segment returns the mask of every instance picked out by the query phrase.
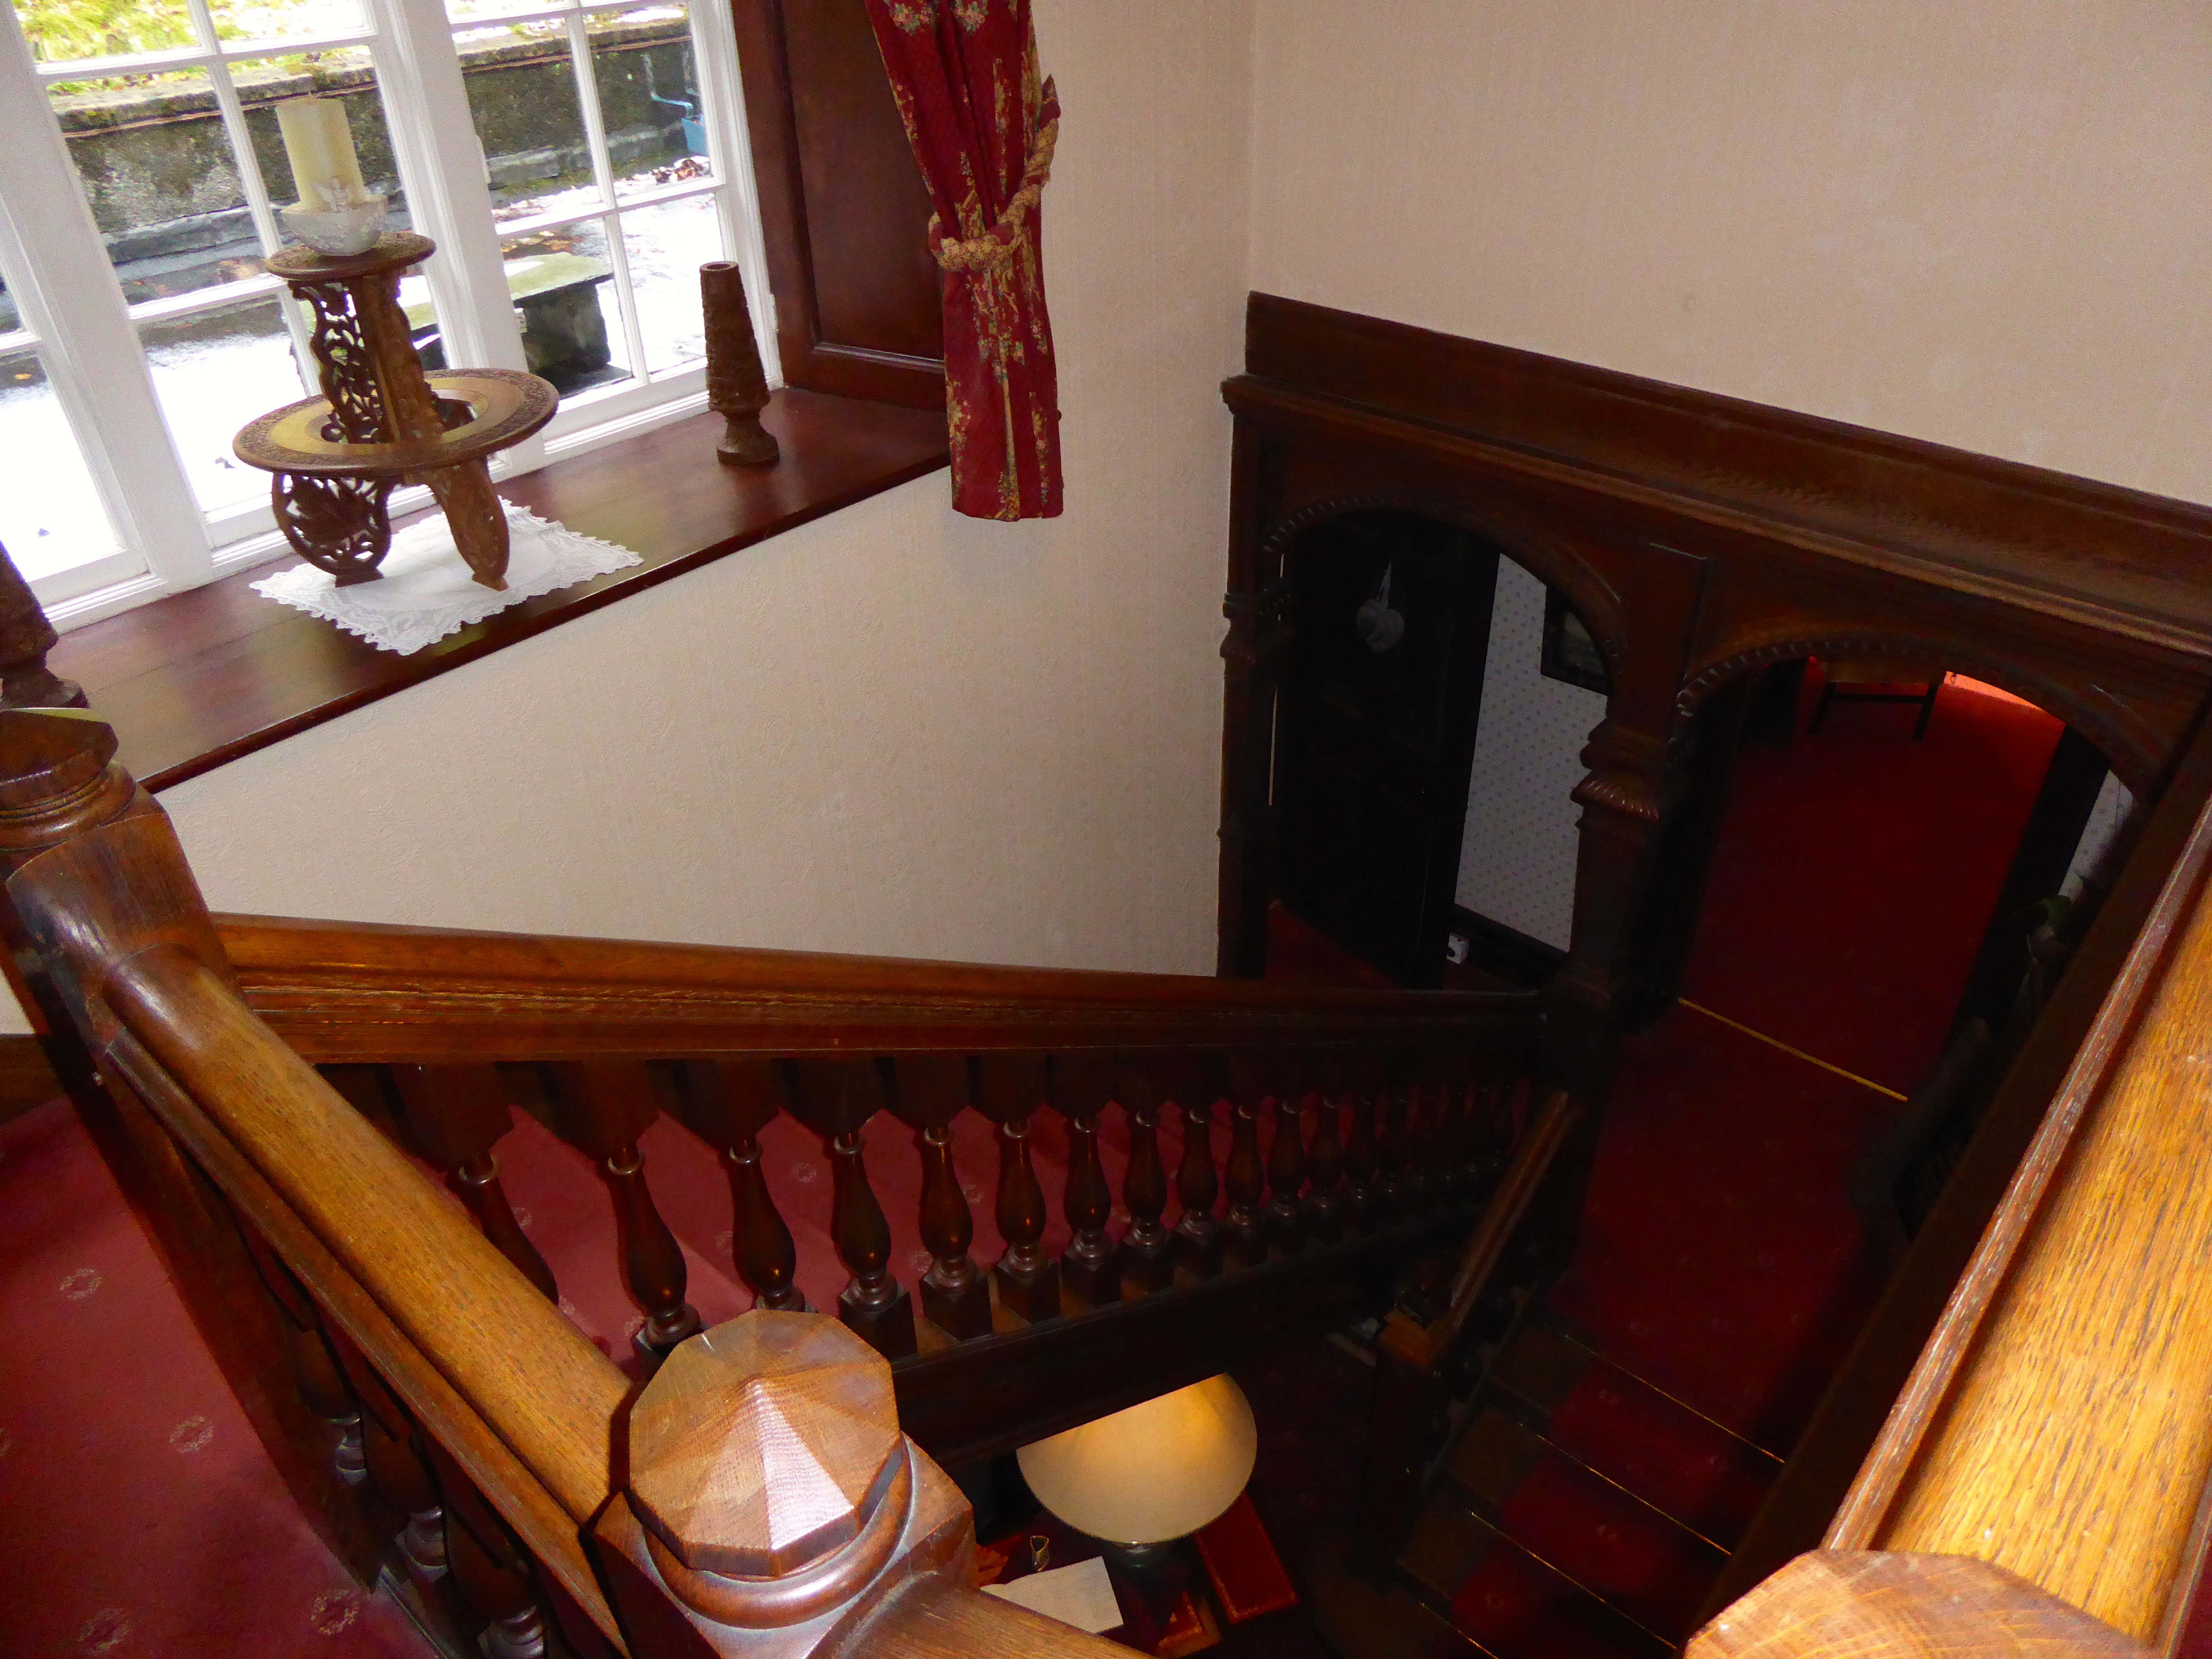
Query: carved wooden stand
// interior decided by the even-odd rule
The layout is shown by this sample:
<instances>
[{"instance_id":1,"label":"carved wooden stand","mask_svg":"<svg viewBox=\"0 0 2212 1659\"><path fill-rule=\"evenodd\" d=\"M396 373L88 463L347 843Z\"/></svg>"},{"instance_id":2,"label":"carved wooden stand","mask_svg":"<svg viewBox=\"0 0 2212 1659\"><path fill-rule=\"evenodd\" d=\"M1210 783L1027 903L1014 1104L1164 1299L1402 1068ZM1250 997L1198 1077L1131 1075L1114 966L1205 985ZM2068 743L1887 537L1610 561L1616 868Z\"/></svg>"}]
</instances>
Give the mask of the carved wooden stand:
<instances>
[{"instance_id":1,"label":"carved wooden stand","mask_svg":"<svg viewBox=\"0 0 2212 1659\"><path fill-rule=\"evenodd\" d=\"M427 483L446 513L458 550L479 584L503 590L509 539L504 511L489 483L486 458L539 431L557 408L558 392L537 375L493 369L471 369L424 375L397 298L399 274L435 252L434 242L410 232L390 232L362 255L333 257L304 246L286 247L267 263L316 313L312 343L324 395L277 409L240 431L233 447L241 462L273 473L272 502L278 523L294 550L343 586L374 580L391 542L387 497L402 483Z\"/></svg>"}]
</instances>

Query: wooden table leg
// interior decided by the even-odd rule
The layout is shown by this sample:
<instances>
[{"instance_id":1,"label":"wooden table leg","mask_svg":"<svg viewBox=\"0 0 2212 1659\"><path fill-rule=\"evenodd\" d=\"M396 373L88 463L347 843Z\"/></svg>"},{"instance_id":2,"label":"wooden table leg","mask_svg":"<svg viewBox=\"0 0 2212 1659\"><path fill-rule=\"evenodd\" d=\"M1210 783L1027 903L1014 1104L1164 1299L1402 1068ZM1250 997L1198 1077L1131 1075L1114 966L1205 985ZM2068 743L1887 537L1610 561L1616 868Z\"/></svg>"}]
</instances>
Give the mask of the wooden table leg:
<instances>
[{"instance_id":1,"label":"wooden table leg","mask_svg":"<svg viewBox=\"0 0 2212 1659\"><path fill-rule=\"evenodd\" d=\"M477 582L497 592L506 589L505 574L509 555L509 532L503 503L491 489L486 461L479 459L426 474L424 478L447 515L458 551L471 570Z\"/></svg>"}]
</instances>

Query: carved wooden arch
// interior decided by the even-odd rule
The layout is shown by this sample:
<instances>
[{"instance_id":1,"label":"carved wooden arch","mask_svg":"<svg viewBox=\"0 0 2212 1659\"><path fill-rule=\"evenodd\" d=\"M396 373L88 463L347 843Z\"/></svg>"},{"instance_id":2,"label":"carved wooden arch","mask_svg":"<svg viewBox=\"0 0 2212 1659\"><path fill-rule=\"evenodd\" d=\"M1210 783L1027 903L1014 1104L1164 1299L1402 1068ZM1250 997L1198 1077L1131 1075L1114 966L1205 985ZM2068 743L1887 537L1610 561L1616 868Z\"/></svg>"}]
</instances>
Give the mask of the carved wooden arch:
<instances>
[{"instance_id":1,"label":"carved wooden arch","mask_svg":"<svg viewBox=\"0 0 2212 1659\"><path fill-rule=\"evenodd\" d=\"M1836 631L1787 635L1741 648L1689 675L1676 696L1678 723L1685 726L1708 696L1739 675L1799 657L1834 655L1895 659L1919 666L1937 663L2021 696L2081 732L2101 750L2113 771L2140 802L2153 797L2162 767L2150 744L2115 716L2115 709L2094 704L2061 682L1951 641L1870 632Z\"/></svg>"},{"instance_id":2,"label":"carved wooden arch","mask_svg":"<svg viewBox=\"0 0 2212 1659\"><path fill-rule=\"evenodd\" d=\"M1279 519L1262 538L1261 568L1274 569L1294 543L1323 523L1357 512L1393 512L1449 525L1483 538L1547 585L1561 590L1597 645L1612 683L1619 685L1628 647L1624 607L1618 593L1598 569L1570 544L1540 531L1502 525L1497 518L1438 496L1394 490L1372 490L1328 496L1306 504Z\"/></svg>"}]
</instances>

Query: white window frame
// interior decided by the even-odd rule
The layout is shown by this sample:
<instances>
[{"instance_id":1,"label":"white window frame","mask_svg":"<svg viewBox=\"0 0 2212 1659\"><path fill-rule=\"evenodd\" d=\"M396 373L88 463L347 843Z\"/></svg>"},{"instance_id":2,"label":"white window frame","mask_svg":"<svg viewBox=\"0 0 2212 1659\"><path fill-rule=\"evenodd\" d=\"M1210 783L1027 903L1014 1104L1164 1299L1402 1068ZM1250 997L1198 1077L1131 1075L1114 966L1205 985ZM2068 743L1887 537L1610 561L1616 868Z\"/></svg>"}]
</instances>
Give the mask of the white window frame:
<instances>
[{"instance_id":1,"label":"white window frame","mask_svg":"<svg viewBox=\"0 0 2212 1659\"><path fill-rule=\"evenodd\" d=\"M426 270L450 365L523 369L526 362L517 310L507 292L500 242L520 231L629 213L664 200L714 195L725 247L741 267L769 384L781 383L732 18L718 0L691 0L689 7L710 177L617 198L613 191L586 31L588 15L635 9L645 0L574 0L451 20L440 0L362 0L367 29L304 40L230 41L126 58L38 64L10 5L0 3L0 274L16 301L23 328L0 336L0 350L37 347L58 407L74 431L120 550L33 580L33 586L58 629L79 626L286 552L265 501L209 515L201 509L158 401L137 326L149 320L286 293L281 280L264 275L131 307L126 301L47 100L46 83L150 70L206 70L234 150L250 157L240 100L217 64L341 45L368 51L412 223L440 246ZM453 41L456 30L544 20L563 20L601 202L579 210L499 225ZM495 459L495 477L513 477L704 409L703 365L648 375L617 222L608 251L631 379L578 395L538 436ZM265 244L277 241L273 202L252 166L240 167L247 207ZM284 305L308 388L315 384L295 304ZM205 0L186 0L204 40L216 39ZM394 495L395 514L429 501L420 486Z\"/></svg>"}]
</instances>

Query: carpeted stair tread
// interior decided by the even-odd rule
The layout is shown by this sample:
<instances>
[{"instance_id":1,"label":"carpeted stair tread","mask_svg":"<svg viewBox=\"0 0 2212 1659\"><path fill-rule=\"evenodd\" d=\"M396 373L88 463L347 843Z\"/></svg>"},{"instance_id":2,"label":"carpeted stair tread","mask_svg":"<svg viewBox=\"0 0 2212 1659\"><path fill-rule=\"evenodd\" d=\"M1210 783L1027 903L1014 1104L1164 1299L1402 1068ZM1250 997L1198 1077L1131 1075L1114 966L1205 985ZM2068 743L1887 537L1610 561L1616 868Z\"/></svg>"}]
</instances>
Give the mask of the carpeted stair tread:
<instances>
[{"instance_id":1,"label":"carpeted stair tread","mask_svg":"<svg viewBox=\"0 0 2212 1659\"><path fill-rule=\"evenodd\" d=\"M1649 1031L1624 1042L1572 1267L1546 1297L1548 1310L1619 1364L1753 1443L1773 1451L1794 1444L1879 1293L1881 1283L1845 1188L1845 1172L1897 1111L1899 1103L1686 1007L1676 1007Z\"/></svg>"},{"instance_id":2,"label":"carpeted stair tread","mask_svg":"<svg viewBox=\"0 0 2212 1659\"><path fill-rule=\"evenodd\" d=\"M1480 1413L1454 1447L1446 1467L1474 1498L1479 1510L1521 1545L1654 1633L1675 1640L1687 1634L1698 1609L1726 1561L1725 1554L1632 1495L1562 1454L1534 1431L1492 1409Z\"/></svg>"},{"instance_id":3,"label":"carpeted stair tread","mask_svg":"<svg viewBox=\"0 0 2212 1659\"><path fill-rule=\"evenodd\" d=\"M1911 708L1839 705L1816 733L1803 722L1789 744L1748 744L1741 750L1702 904L1697 943L1685 971L1681 994L1784 1042L1905 1094L1937 1060L1963 987L2063 728L2060 720L1996 689L1957 678L1943 689L1924 741L1911 741ZM1819 691L1817 668L1803 687L1808 705Z\"/></svg>"},{"instance_id":4,"label":"carpeted stair tread","mask_svg":"<svg viewBox=\"0 0 2212 1659\"><path fill-rule=\"evenodd\" d=\"M1454 1510L1450 1498L1433 1498L1401 1562L1419 1583L1448 1606L1455 1626L1498 1659L1666 1659L1669 1647L1480 1518Z\"/></svg>"},{"instance_id":5,"label":"carpeted stair tread","mask_svg":"<svg viewBox=\"0 0 2212 1659\"><path fill-rule=\"evenodd\" d=\"M1543 1425L1543 1436L1563 1452L1723 1549L1733 1548L1755 1515L1781 1466L1779 1461L1592 1351L1563 1331L1534 1322L1525 1327L1497 1366L1497 1385Z\"/></svg>"}]
</instances>

